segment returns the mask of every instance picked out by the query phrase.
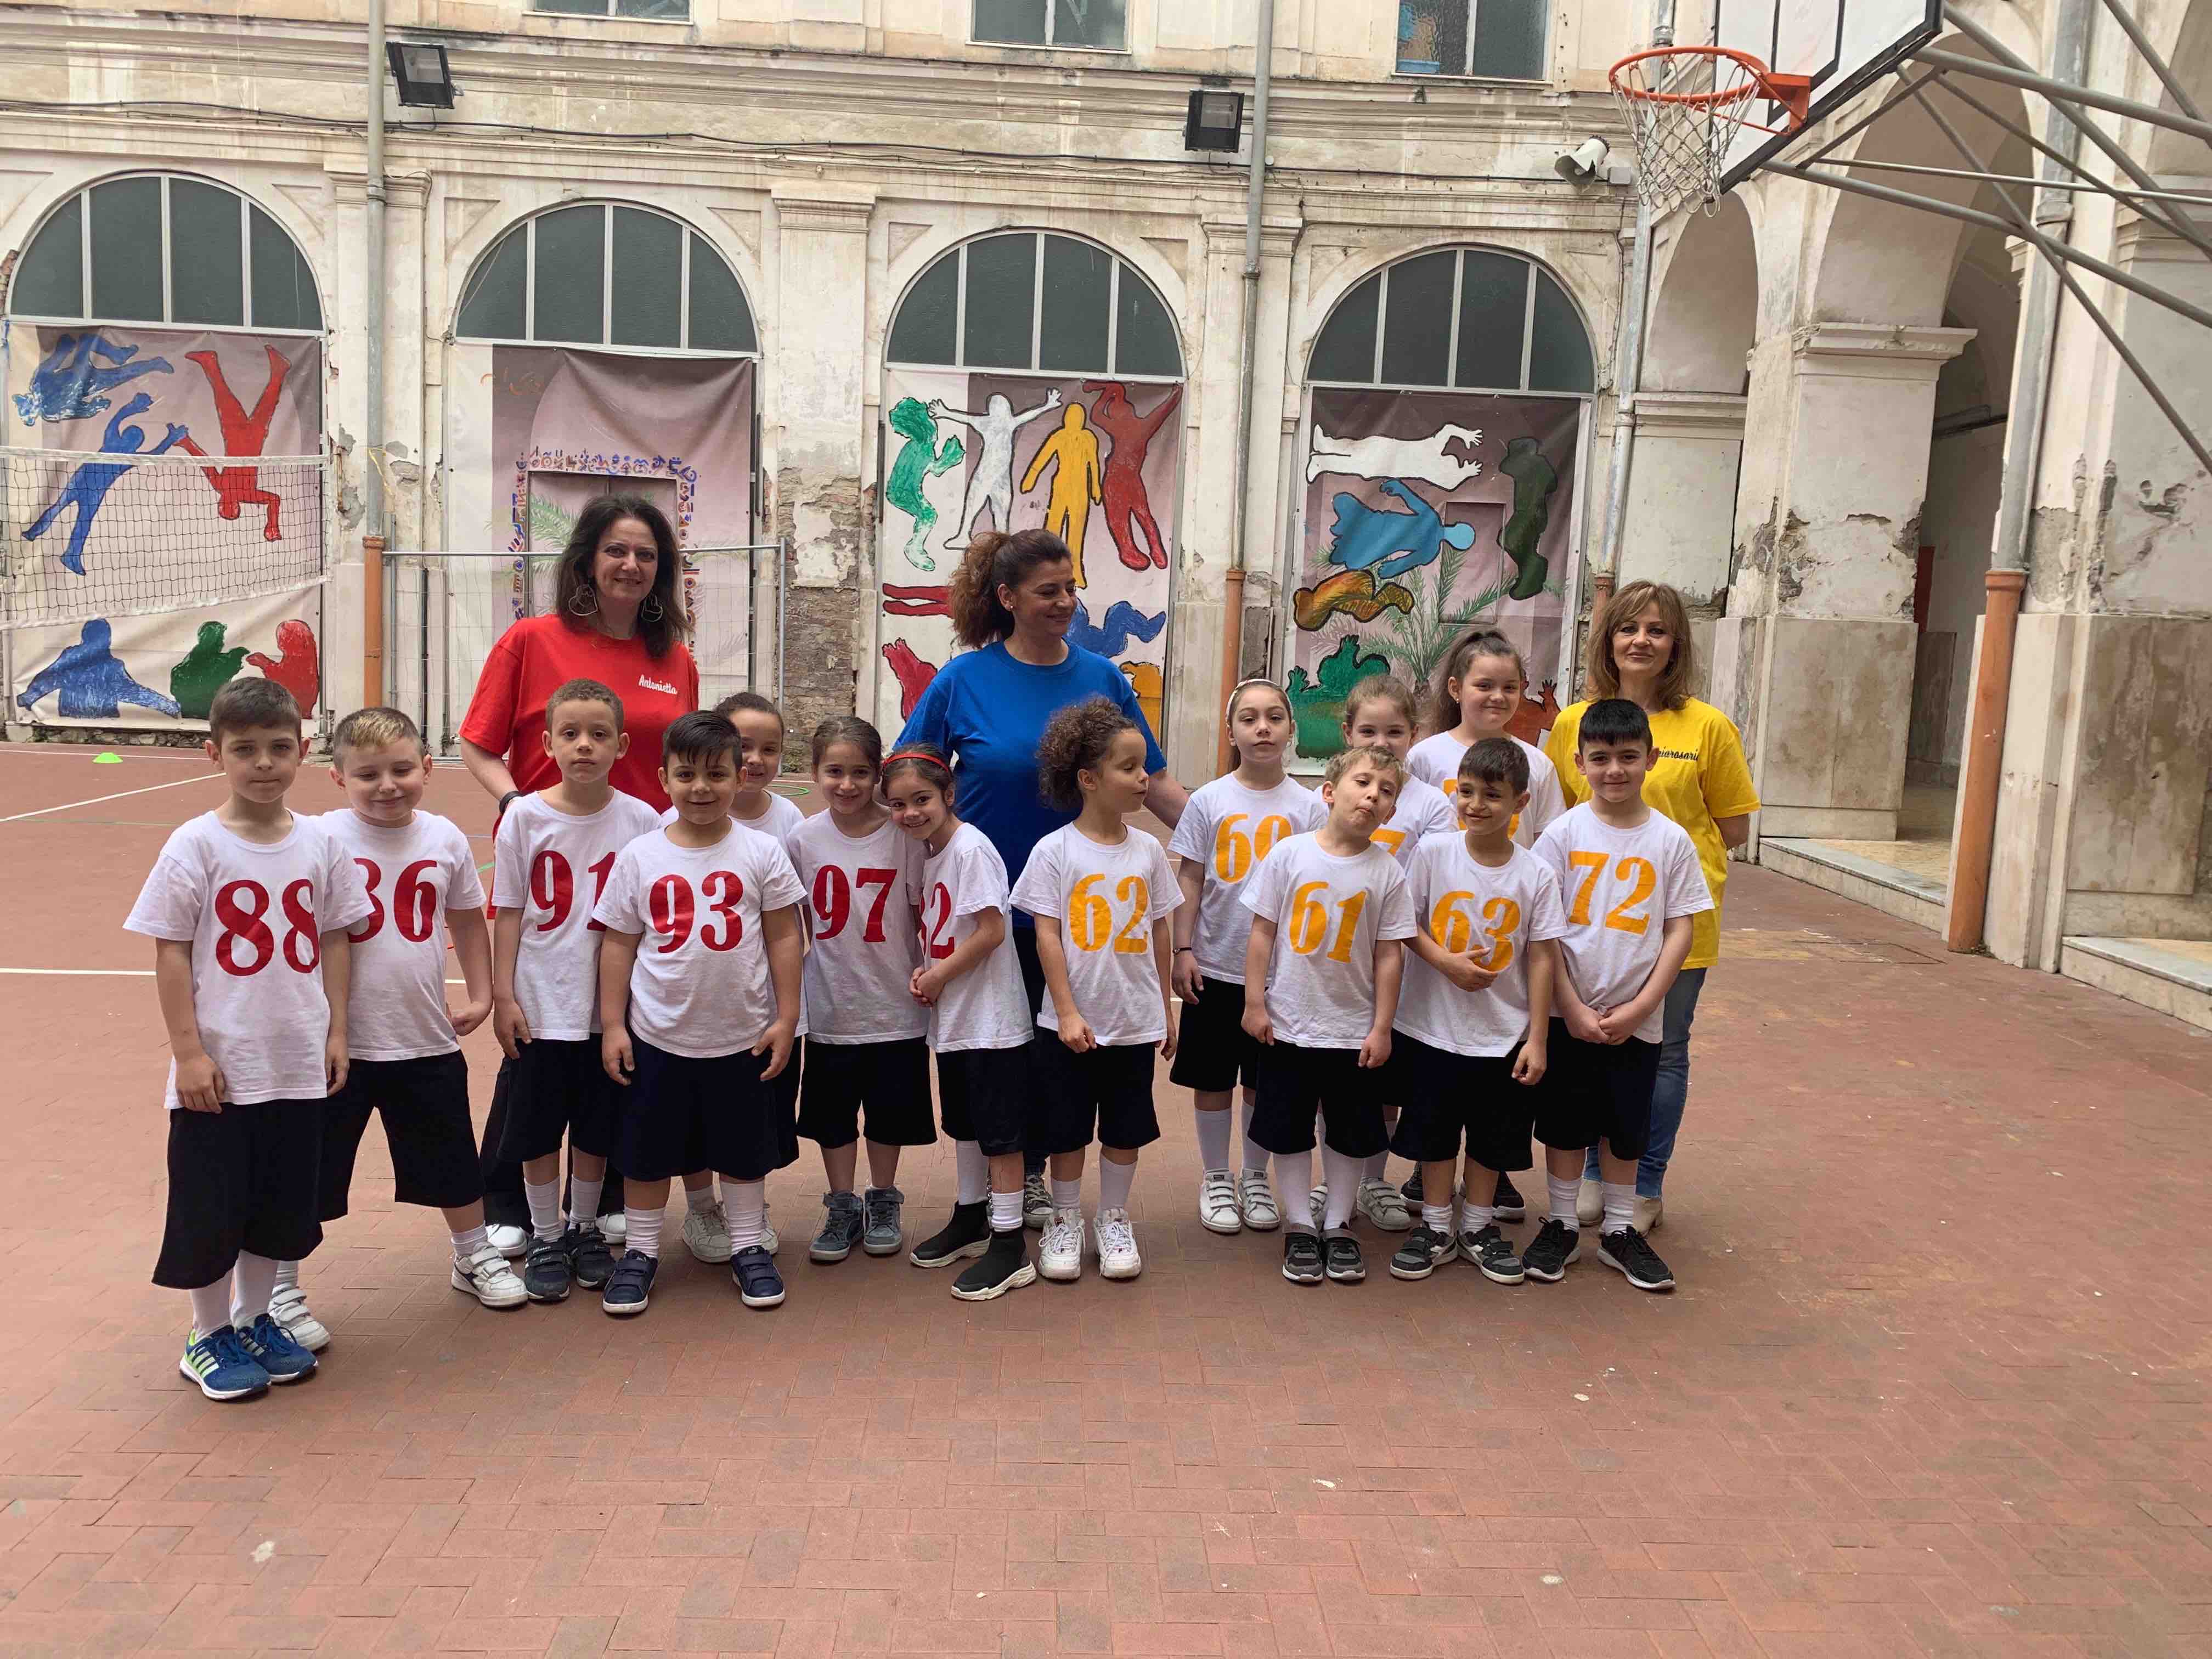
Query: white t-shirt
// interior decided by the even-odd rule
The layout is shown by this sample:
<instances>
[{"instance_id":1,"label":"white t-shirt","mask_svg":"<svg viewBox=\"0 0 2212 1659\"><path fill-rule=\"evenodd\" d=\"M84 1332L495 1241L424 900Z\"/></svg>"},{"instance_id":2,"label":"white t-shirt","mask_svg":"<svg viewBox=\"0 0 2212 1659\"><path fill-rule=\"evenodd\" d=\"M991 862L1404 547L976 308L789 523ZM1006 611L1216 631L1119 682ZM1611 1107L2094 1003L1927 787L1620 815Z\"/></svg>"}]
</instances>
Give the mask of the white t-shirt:
<instances>
[{"instance_id":1,"label":"white t-shirt","mask_svg":"<svg viewBox=\"0 0 2212 1659\"><path fill-rule=\"evenodd\" d=\"M1565 810L1565 799L1554 765L1540 750L1512 735L1504 733L1523 751L1528 765L1528 805L1516 817L1511 832L1514 842L1523 848L1532 848L1545 828ZM1437 787L1449 799L1455 799L1458 769L1470 746L1447 731L1422 740L1410 750L1407 763L1416 776Z\"/></svg>"},{"instance_id":2,"label":"white t-shirt","mask_svg":"<svg viewBox=\"0 0 2212 1659\"><path fill-rule=\"evenodd\" d=\"M325 813L319 823L355 861L372 903L368 919L351 931L348 1038L351 1058L373 1060L404 1060L454 1052L460 1045L447 1012L444 985L447 950L446 910L471 910L481 915L486 901L467 836L441 815L417 810L405 826L374 825L349 807Z\"/></svg>"},{"instance_id":3,"label":"white t-shirt","mask_svg":"<svg viewBox=\"0 0 2212 1659\"><path fill-rule=\"evenodd\" d=\"M931 1011L930 1042L939 1052L1017 1048L1032 1038L1034 1028L1009 918L1006 937L980 965L949 982ZM988 839L971 824L963 823L939 853L927 859L923 872L923 947L932 961L946 958L975 931L975 917L989 910L1006 911L1010 893L1003 860Z\"/></svg>"},{"instance_id":4,"label":"white t-shirt","mask_svg":"<svg viewBox=\"0 0 2212 1659\"><path fill-rule=\"evenodd\" d=\"M1559 939L1565 928L1557 881L1549 866L1530 852L1512 847L1507 865L1492 869L1468 854L1463 832L1427 837L1419 846L1407 875L1417 923L1431 939L1455 955L1486 941L1489 951L1480 964L1498 975L1488 988L1480 992L1462 991L1407 948L1395 1028L1439 1049L1469 1056L1503 1056L1527 1036L1529 1010L1527 958L1531 941Z\"/></svg>"},{"instance_id":5,"label":"white t-shirt","mask_svg":"<svg viewBox=\"0 0 2212 1659\"><path fill-rule=\"evenodd\" d=\"M787 837L805 821L805 814L787 798L769 791L767 796L769 805L760 816L750 819L738 817L733 811L731 819L741 827L768 836L787 847ZM664 827L675 822L680 814L673 805L660 812L659 824Z\"/></svg>"},{"instance_id":6,"label":"white t-shirt","mask_svg":"<svg viewBox=\"0 0 2212 1659\"><path fill-rule=\"evenodd\" d=\"M1194 860L1204 869L1192 942L1199 970L1208 979L1243 985L1251 917L1237 902L1243 884L1280 841L1296 833L1317 830L1328 815L1318 793L1287 776L1269 790L1251 790L1231 773L1210 781L1193 793L1167 847L1170 854Z\"/></svg>"},{"instance_id":7,"label":"white t-shirt","mask_svg":"<svg viewBox=\"0 0 2212 1659\"><path fill-rule=\"evenodd\" d=\"M1240 900L1249 911L1277 925L1264 1000L1277 1041L1310 1047L1358 1048L1373 1027L1376 989L1375 955L1377 941L1410 939L1416 927L1405 873L1377 842L1347 858L1326 852L1315 833L1303 833L1282 841L1243 887Z\"/></svg>"},{"instance_id":8,"label":"white t-shirt","mask_svg":"<svg viewBox=\"0 0 2212 1659\"><path fill-rule=\"evenodd\" d=\"M777 1016L777 1001L765 945L763 913L800 904L805 895L788 858L776 841L732 823L720 842L701 849L678 847L663 830L639 837L621 850L592 916L610 930L641 935L630 981L629 1025L637 1036L671 1054L702 1060L752 1048Z\"/></svg>"},{"instance_id":9,"label":"white t-shirt","mask_svg":"<svg viewBox=\"0 0 2212 1659\"><path fill-rule=\"evenodd\" d=\"M617 791L599 812L580 816L558 811L536 793L517 799L502 817L495 840L493 905L520 911L520 937L514 971L514 991L534 1038L580 1042L599 1033L598 965L600 925L592 919L592 907L604 893L619 851L639 836L655 833L656 816L649 805Z\"/></svg>"},{"instance_id":10,"label":"white t-shirt","mask_svg":"<svg viewBox=\"0 0 2212 1659\"><path fill-rule=\"evenodd\" d=\"M1392 855L1401 867L1408 864L1420 841L1431 833L1458 828L1457 813L1450 799L1432 785L1409 773L1405 778L1392 818L1373 833L1373 843Z\"/></svg>"},{"instance_id":11,"label":"white t-shirt","mask_svg":"<svg viewBox=\"0 0 2212 1659\"><path fill-rule=\"evenodd\" d=\"M186 822L170 835L124 926L152 939L191 942L193 1008L202 1044L227 1081L223 1101L322 1100L326 1091L324 1050L330 1011L319 972L321 933L355 926L370 913L370 902L354 863L314 818L295 814L286 838L269 845L249 842L222 826L212 811ZM170 1110L179 1107L173 1060L165 1100Z\"/></svg>"},{"instance_id":12,"label":"white t-shirt","mask_svg":"<svg viewBox=\"0 0 2212 1659\"><path fill-rule=\"evenodd\" d=\"M838 828L835 813L824 811L806 820L789 836L786 848L806 893L811 939L802 975L811 1041L835 1045L883 1042L921 1038L928 1031L928 1011L913 1000L909 981L921 959L915 914L921 902L923 855L921 844L887 819L870 835L853 838Z\"/></svg>"},{"instance_id":13,"label":"white t-shirt","mask_svg":"<svg viewBox=\"0 0 2212 1659\"><path fill-rule=\"evenodd\" d=\"M1566 925L1561 940L1564 965L1582 1001L1600 1013L1629 1002L1643 989L1662 951L1664 921L1713 908L1693 842L1680 827L1655 810L1633 830L1606 825L1587 801L1565 812L1540 837L1534 854L1548 864L1559 881ZM1655 1007L1634 1034L1638 1039L1657 1043L1663 1036L1663 1006Z\"/></svg>"},{"instance_id":14,"label":"white t-shirt","mask_svg":"<svg viewBox=\"0 0 2212 1659\"><path fill-rule=\"evenodd\" d=\"M1115 1047L1158 1043L1166 1036L1165 1010L1151 933L1182 902L1168 854L1156 837L1142 831L1127 831L1119 845L1103 846L1071 822L1037 842L1012 893L1012 902L1041 921L1057 919L1073 1001L1099 1045ZM1058 1011L1048 989L1040 1004L1036 1023L1056 1033L1060 1029Z\"/></svg>"}]
</instances>

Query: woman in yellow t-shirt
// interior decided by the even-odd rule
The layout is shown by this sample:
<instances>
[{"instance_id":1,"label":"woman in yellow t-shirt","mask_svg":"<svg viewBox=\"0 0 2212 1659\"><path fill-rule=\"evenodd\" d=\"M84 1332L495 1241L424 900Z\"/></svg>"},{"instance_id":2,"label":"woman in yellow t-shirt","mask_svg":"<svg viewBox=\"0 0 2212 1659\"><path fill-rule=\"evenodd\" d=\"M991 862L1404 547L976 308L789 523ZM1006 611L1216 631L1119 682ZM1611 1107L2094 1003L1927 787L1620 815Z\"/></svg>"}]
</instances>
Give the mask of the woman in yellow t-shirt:
<instances>
[{"instance_id":1,"label":"woman in yellow t-shirt","mask_svg":"<svg viewBox=\"0 0 2212 1659\"><path fill-rule=\"evenodd\" d=\"M1590 797L1575 757L1578 726L1591 701L1618 696L1638 703L1650 716L1654 752L1642 792L1646 803L1686 830L1695 844L1715 908L1698 915L1692 949L1665 1001L1663 1042L1647 1147L1640 1160L1634 1225L1647 1236L1661 1224L1662 1185L1687 1097L1689 1035L1707 969L1718 959L1719 922L1729 852L1748 840L1750 815L1760 806L1735 726L1723 711L1688 695L1693 658L1686 605L1675 588L1641 580L1619 588L1603 609L1589 672L1589 697L1559 712L1545 744L1571 805ZM1586 1225L1598 1220L1602 1193L1593 1153L1579 1194L1578 1212Z\"/></svg>"}]
</instances>

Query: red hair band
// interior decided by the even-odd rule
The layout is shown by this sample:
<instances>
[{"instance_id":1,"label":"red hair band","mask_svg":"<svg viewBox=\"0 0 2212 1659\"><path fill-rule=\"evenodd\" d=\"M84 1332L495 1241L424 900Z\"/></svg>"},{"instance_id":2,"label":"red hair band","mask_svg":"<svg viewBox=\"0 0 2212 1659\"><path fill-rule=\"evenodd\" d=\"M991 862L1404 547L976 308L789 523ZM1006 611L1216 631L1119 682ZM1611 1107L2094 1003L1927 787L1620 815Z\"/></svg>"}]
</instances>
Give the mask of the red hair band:
<instances>
[{"instance_id":1,"label":"red hair band","mask_svg":"<svg viewBox=\"0 0 2212 1659\"><path fill-rule=\"evenodd\" d=\"M902 760L930 764L950 772L950 768L944 757L934 753L919 750L901 750L886 757L883 763L884 769Z\"/></svg>"}]
</instances>

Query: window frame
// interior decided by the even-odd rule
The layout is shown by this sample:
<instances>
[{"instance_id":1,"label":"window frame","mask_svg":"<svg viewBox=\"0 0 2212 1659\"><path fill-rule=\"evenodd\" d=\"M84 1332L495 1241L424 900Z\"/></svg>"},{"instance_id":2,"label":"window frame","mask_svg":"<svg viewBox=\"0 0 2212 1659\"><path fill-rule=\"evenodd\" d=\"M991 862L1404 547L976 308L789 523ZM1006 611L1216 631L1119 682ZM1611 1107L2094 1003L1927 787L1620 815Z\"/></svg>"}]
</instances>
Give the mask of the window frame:
<instances>
[{"instance_id":1,"label":"window frame","mask_svg":"<svg viewBox=\"0 0 2212 1659\"><path fill-rule=\"evenodd\" d=\"M1482 72L1474 67L1480 14L1484 0L1457 0L1466 7L1467 21L1465 67L1458 70L1441 69L1432 71L1406 69L1393 44L1391 76L1423 82L1449 81L1499 84L1517 87L1550 86L1555 82L1549 67L1553 43L1551 8L1539 2L1538 11L1544 22L1540 50L1547 71L1533 77Z\"/></svg>"},{"instance_id":2,"label":"window frame","mask_svg":"<svg viewBox=\"0 0 2212 1659\"><path fill-rule=\"evenodd\" d=\"M330 331L323 294L311 260L289 228L246 191L223 180L187 172L143 169L94 179L64 195L47 210L22 247L25 258L71 202L79 204L78 224L81 312L70 317L17 310L14 300L25 259L20 258L9 276L7 305L0 312L10 321L40 326L82 326L236 334L322 340ZM174 320L170 185L174 179L220 190L240 200L241 323L229 324ZM158 319L101 317L93 311L92 192L100 185L150 178L160 183L160 252L162 315ZM252 299L252 228L254 212L262 213L283 234L311 283L319 325L311 328L255 323Z\"/></svg>"},{"instance_id":3,"label":"window frame","mask_svg":"<svg viewBox=\"0 0 2212 1659\"><path fill-rule=\"evenodd\" d=\"M1517 250L1474 243L1456 243L1413 250L1354 278L1331 303L1306 350L1308 372L1302 384L1323 390L1374 390L1404 392L1595 398L1601 383L1596 348L1583 309L1565 283L1543 263ZM1523 293L1519 385L1515 386L1459 386L1450 380L1425 384L1386 381L1380 378L1387 335L1389 275L1398 266L1443 251L1455 255L1449 330L1444 360L1448 376L1456 369L1466 254L1475 253L1503 257L1522 263L1530 272ZM1592 387L1589 392L1532 387L1528 384L1533 359L1535 304L1539 277L1548 279L1557 287L1573 314L1590 356ZM1340 309L1370 277L1378 277L1372 380L1356 381L1317 379L1310 374L1313 355Z\"/></svg>"},{"instance_id":4,"label":"window frame","mask_svg":"<svg viewBox=\"0 0 2212 1659\"><path fill-rule=\"evenodd\" d=\"M692 15L691 0L684 0L684 14L682 17L657 17L623 14L616 9L618 0L601 0L605 10L597 13L558 9L544 6L538 0L526 0L526 15L529 16L562 18L586 21L608 21L690 27L695 21Z\"/></svg>"},{"instance_id":5,"label":"window frame","mask_svg":"<svg viewBox=\"0 0 2212 1659\"><path fill-rule=\"evenodd\" d=\"M484 247L471 264L453 307L453 322L446 337L449 343L592 351L636 356L723 360L760 359L761 321L751 295L737 268L692 223L678 215L649 204L613 198L592 198L553 203L507 226ZM672 222L683 234L683 260L678 295L679 345L667 346L611 343L614 276L613 210L621 207ZM530 338L535 325L537 223L550 214L577 208L596 208L602 213L600 342ZM727 270L745 307L755 343L750 350L690 347L693 247L701 243ZM460 318L475 294L475 284L509 237L523 234L523 337L463 332Z\"/></svg>"},{"instance_id":6,"label":"window frame","mask_svg":"<svg viewBox=\"0 0 2212 1659\"><path fill-rule=\"evenodd\" d=\"M993 50L1091 52L1125 56L1131 55L1133 50L1129 44L1129 14L1126 6L1123 15L1123 43L1117 46L1101 46L1090 43L1060 43L1053 40L1056 12L1055 0L1040 0L1043 6L1046 39L1043 42L1008 41L981 37L977 33L976 9L981 0L968 0L970 45Z\"/></svg>"}]
</instances>

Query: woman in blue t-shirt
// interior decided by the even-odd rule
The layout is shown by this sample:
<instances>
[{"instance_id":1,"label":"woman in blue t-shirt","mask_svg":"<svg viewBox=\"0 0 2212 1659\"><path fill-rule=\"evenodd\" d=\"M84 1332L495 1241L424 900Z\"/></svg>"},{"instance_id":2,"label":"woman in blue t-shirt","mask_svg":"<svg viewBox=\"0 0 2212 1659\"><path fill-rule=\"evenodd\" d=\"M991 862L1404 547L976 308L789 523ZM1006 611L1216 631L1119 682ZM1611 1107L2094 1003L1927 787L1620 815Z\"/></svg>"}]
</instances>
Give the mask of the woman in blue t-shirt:
<instances>
[{"instance_id":1,"label":"woman in blue t-shirt","mask_svg":"<svg viewBox=\"0 0 2212 1659\"><path fill-rule=\"evenodd\" d=\"M1059 709L1102 694L1114 701L1143 732L1146 746L1146 808L1172 829L1182 815L1188 793L1165 771L1165 762L1127 677L1108 659L1069 643L1066 637L1079 603L1071 552L1064 540L1040 528L1008 534L985 532L974 538L949 584L948 606L957 641L971 648L952 657L934 677L900 734L899 744L928 742L953 757L959 816L988 837L1005 863L1010 883L1018 878L1036 843L1075 816L1047 805L1040 791L1036 755L1045 726ZM1014 938L1033 1015L1044 988L1030 917L1014 912ZM1031 1226L1041 1226L1051 1208L1041 1175L1043 1159L1031 1154L1025 1212Z\"/></svg>"}]
</instances>

